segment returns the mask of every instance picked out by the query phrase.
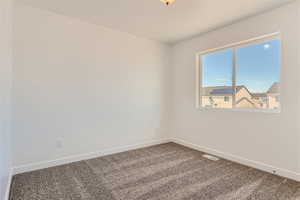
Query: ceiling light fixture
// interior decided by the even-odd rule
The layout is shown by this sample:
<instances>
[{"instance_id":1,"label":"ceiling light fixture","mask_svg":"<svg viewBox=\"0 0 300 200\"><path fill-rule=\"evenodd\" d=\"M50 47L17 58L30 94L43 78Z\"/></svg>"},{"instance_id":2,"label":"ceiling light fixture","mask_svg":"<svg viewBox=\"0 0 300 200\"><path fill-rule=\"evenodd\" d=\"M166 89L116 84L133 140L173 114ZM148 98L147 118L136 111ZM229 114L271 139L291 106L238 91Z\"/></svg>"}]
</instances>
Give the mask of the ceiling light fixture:
<instances>
[{"instance_id":1,"label":"ceiling light fixture","mask_svg":"<svg viewBox=\"0 0 300 200\"><path fill-rule=\"evenodd\" d=\"M162 2L166 5L168 6L168 5L172 4L175 0L159 0Z\"/></svg>"}]
</instances>

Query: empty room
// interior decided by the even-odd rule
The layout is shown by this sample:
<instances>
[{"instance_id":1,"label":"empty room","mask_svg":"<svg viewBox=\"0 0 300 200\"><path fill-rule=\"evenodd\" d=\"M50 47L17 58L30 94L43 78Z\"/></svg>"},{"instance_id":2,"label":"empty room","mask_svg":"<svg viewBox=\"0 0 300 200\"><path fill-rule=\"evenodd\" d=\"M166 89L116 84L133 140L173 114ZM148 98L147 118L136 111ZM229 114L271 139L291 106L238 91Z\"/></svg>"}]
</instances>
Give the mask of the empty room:
<instances>
[{"instance_id":1,"label":"empty room","mask_svg":"<svg viewBox=\"0 0 300 200\"><path fill-rule=\"evenodd\" d=\"M86 0L0 0L0 200L300 200L300 0Z\"/></svg>"}]
</instances>

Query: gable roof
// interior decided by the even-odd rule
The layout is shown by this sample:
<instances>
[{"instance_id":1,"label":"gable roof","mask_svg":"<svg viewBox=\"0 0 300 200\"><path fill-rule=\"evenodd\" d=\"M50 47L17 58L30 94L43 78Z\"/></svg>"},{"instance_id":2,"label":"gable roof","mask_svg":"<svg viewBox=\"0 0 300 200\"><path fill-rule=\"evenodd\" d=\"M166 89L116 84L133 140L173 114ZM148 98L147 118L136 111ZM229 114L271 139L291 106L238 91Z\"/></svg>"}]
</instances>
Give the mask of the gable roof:
<instances>
[{"instance_id":1,"label":"gable roof","mask_svg":"<svg viewBox=\"0 0 300 200\"><path fill-rule=\"evenodd\" d=\"M252 105L253 106L255 106L255 104L247 98L245 97L242 98L236 102L236 106L237 105L242 102L245 101L246 101Z\"/></svg>"},{"instance_id":2,"label":"gable roof","mask_svg":"<svg viewBox=\"0 0 300 200\"><path fill-rule=\"evenodd\" d=\"M204 96L211 96L209 95L218 96L229 96L233 94L233 90L232 86L216 86L214 87L204 87L202 90ZM236 86L236 91L237 93L240 89L245 88L249 93L250 94L251 94L245 86L241 85L242 86Z\"/></svg>"},{"instance_id":3,"label":"gable roof","mask_svg":"<svg viewBox=\"0 0 300 200\"><path fill-rule=\"evenodd\" d=\"M267 92L269 94L279 93L279 83L278 82L274 82Z\"/></svg>"}]
</instances>

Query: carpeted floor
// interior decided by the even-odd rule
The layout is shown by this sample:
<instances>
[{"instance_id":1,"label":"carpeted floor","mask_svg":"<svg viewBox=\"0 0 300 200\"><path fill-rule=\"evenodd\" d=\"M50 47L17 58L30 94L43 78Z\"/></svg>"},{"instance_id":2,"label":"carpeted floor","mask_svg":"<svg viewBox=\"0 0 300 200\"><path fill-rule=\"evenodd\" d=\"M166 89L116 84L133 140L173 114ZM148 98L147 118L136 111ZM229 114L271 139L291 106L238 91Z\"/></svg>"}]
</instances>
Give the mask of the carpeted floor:
<instances>
[{"instance_id":1,"label":"carpeted floor","mask_svg":"<svg viewBox=\"0 0 300 200\"><path fill-rule=\"evenodd\" d=\"M202 157L203 153L172 143L150 147L126 152L94 159L17 175L13 178L10 200L147 200L212 200L300 200L300 183L269 174L255 169L225 160L212 161Z\"/></svg>"}]
</instances>

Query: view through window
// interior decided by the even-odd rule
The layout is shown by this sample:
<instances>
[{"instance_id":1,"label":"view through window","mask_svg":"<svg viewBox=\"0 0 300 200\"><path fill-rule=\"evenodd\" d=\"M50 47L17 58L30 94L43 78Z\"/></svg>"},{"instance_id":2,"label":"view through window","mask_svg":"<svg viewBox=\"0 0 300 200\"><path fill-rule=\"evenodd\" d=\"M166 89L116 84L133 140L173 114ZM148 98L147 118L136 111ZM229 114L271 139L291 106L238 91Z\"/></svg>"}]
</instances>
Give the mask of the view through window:
<instances>
[{"instance_id":1,"label":"view through window","mask_svg":"<svg viewBox=\"0 0 300 200\"><path fill-rule=\"evenodd\" d=\"M223 49L200 55L201 63L201 76L200 101L202 107L211 108L231 108L254 109L280 111L280 93L279 89L280 79L280 40L272 38L268 40L265 39L260 41L248 42L243 45L240 44L231 48Z\"/></svg>"}]
</instances>

